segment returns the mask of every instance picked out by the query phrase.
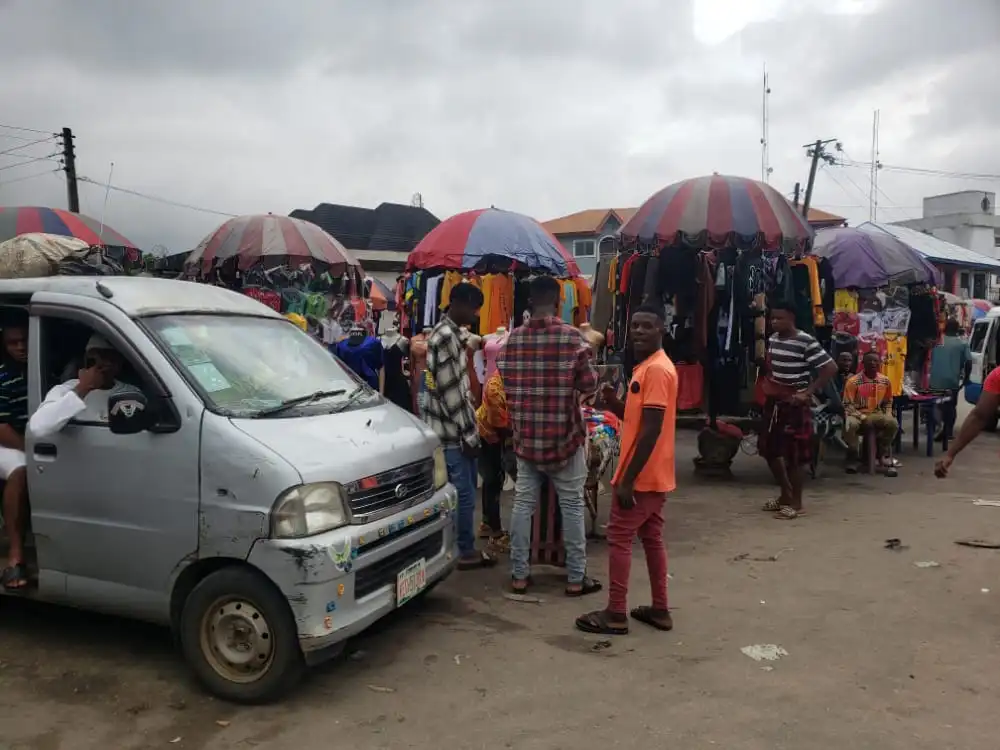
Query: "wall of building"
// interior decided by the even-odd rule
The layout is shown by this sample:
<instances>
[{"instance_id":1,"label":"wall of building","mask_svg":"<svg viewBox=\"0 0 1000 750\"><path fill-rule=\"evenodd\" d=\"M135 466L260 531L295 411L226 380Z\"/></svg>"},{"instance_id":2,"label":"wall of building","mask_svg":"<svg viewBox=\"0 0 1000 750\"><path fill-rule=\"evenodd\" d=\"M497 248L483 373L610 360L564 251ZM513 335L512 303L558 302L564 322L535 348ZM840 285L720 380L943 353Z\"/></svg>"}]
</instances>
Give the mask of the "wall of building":
<instances>
[{"instance_id":1,"label":"wall of building","mask_svg":"<svg viewBox=\"0 0 1000 750\"><path fill-rule=\"evenodd\" d=\"M583 275L592 276L596 271L599 255L609 255L614 253L615 247L612 238L620 228L619 222L612 217L605 223L599 234L587 233L560 235L556 237L566 250L576 261ZM595 252L594 256L577 256L574 252L574 246L577 241L594 243Z\"/></svg>"}]
</instances>

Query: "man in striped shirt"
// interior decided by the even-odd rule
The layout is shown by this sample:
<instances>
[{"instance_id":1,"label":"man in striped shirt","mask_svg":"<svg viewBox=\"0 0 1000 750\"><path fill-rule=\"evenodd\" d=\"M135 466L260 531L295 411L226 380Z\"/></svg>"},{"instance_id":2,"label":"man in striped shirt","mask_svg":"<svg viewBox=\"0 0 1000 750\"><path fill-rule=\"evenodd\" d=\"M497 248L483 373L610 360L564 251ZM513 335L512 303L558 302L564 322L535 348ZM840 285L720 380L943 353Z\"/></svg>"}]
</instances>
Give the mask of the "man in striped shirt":
<instances>
[{"instance_id":1,"label":"man in striped shirt","mask_svg":"<svg viewBox=\"0 0 1000 750\"><path fill-rule=\"evenodd\" d=\"M0 478L5 481L2 500L2 513L9 540L8 558L2 574L2 585L8 589L19 589L27 585L27 574L24 556L24 526L27 509L27 487L25 463L25 432L28 419L27 376L27 326L21 321L4 323L2 332L3 346L3 360L0 366Z\"/></svg>"},{"instance_id":2,"label":"man in striped shirt","mask_svg":"<svg viewBox=\"0 0 1000 750\"><path fill-rule=\"evenodd\" d=\"M803 514L802 500L803 466L811 462L812 454L812 399L836 374L837 368L833 360L813 336L797 329L795 322L795 307L787 303L777 303L771 306L770 322L773 333L769 340L767 356L767 374L763 384L766 398L758 446L760 455L765 458L781 490L780 496L764 505L763 510L774 512L776 518L791 520Z\"/></svg>"}]
</instances>

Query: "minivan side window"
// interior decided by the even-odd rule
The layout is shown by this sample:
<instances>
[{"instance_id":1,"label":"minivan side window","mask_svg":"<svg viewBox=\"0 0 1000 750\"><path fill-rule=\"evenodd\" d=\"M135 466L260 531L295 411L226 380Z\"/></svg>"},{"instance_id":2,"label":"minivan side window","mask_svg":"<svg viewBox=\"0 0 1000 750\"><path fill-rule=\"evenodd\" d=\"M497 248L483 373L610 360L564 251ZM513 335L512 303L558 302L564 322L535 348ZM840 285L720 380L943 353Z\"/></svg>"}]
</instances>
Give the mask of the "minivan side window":
<instances>
[{"instance_id":1,"label":"minivan side window","mask_svg":"<svg viewBox=\"0 0 1000 750\"><path fill-rule=\"evenodd\" d=\"M990 321L978 321L974 324L969 343L971 352L980 353L984 350L987 333L990 327Z\"/></svg>"},{"instance_id":2,"label":"minivan side window","mask_svg":"<svg viewBox=\"0 0 1000 750\"><path fill-rule=\"evenodd\" d=\"M89 326L73 320L47 316L42 318L41 337L42 345L39 353L40 371L42 375L42 398L44 399L53 387L77 378L79 370L86 365L85 353L87 344L94 332ZM145 391L141 378L127 355L120 352L125 362L123 368L117 379L118 383L133 385ZM71 423L95 426L107 426L106 421L84 418L75 418Z\"/></svg>"}]
</instances>

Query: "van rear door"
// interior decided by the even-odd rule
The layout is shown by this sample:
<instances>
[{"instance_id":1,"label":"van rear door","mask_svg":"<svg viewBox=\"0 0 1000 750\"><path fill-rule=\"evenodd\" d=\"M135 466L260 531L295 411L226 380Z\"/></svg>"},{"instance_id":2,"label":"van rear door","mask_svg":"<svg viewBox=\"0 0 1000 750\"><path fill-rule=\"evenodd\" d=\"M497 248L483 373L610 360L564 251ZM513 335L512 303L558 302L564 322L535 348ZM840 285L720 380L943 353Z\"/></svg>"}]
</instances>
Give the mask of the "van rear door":
<instances>
[{"instance_id":1,"label":"van rear door","mask_svg":"<svg viewBox=\"0 0 1000 750\"><path fill-rule=\"evenodd\" d=\"M970 338L971 362L971 369L970 378L965 387L965 398L968 403L973 404L977 403L982 389L982 385L988 372L996 364L996 318L984 318L974 322Z\"/></svg>"}]
</instances>

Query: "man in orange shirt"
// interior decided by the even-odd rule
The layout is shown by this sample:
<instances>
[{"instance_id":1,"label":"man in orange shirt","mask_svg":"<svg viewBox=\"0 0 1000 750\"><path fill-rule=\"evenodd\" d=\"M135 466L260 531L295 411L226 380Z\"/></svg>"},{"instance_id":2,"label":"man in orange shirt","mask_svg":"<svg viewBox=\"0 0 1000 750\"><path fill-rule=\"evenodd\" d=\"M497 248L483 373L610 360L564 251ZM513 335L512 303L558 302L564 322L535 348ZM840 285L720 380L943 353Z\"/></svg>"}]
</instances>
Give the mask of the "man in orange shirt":
<instances>
[{"instance_id":1,"label":"man in orange shirt","mask_svg":"<svg viewBox=\"0 0 1000 750\"><path fill-rule=\"evenodd\" d=\"M663 510L667 493L675 489L675 430L678 381L674 365L662 349L664 326L663 311L654 306L642 305L633 313L630 324L630 335L637 365L633 371L624 404L607 386L603 394L608 409L622 418L621 458L612 483L614 494L607 532L610 585L607 609L586 613L576 620L576 627L586 632L613 635L628 634L628 613L633 619L663 631L672 630L672 622L667 599L667 556L663 538ZM652 606L639 606L628 612L626 607L632 552L632 540L637 534L644 547L652 594Z\"/></svg>"}]
</instances>

